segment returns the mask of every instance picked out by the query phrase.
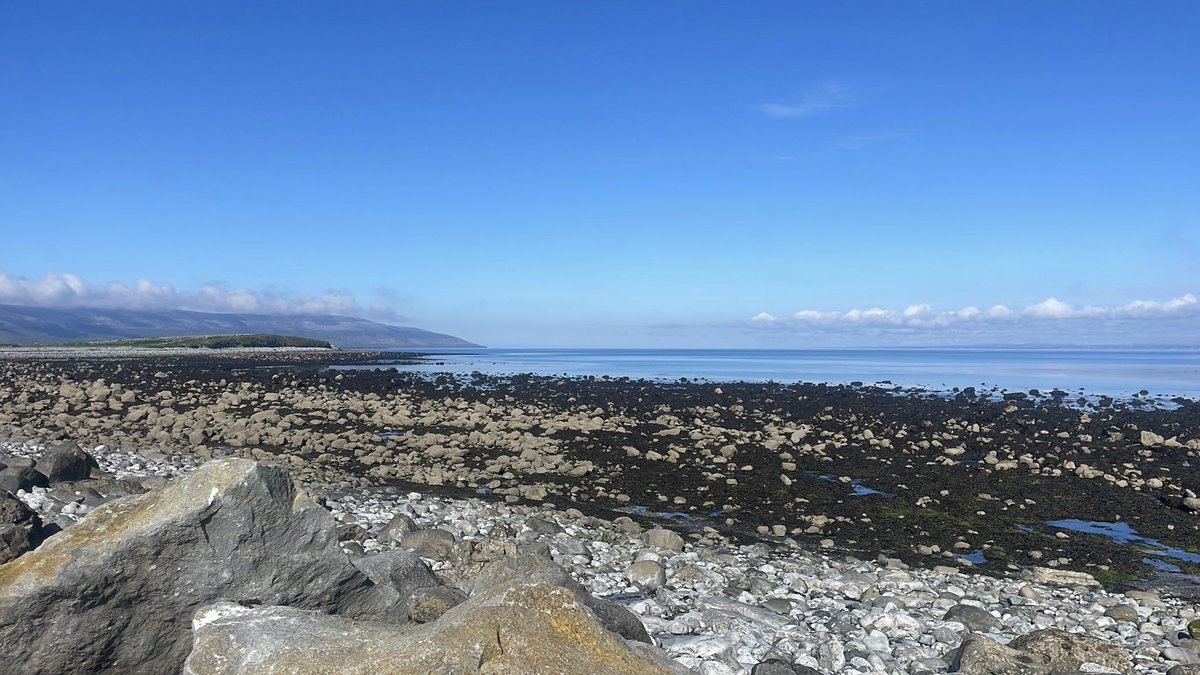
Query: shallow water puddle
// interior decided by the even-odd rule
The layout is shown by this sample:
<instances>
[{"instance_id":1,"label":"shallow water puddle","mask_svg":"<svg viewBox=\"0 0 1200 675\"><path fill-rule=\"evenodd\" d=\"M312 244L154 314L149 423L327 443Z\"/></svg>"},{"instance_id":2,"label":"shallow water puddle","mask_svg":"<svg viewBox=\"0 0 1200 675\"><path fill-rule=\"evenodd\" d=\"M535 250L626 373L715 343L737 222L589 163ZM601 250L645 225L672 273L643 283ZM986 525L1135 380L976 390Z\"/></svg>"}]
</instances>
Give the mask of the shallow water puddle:
<instances>
[{"instance_id":1,"label":"shallow water puddle","mask_svg":"<svg viewBox=\"0 0 1200 675\"><path fill-rule=\"evenodd\" d=\"M849 484L855 496L869 496L874 495L886 497L891 497L895 495L885 492L868 487L863 484L861 479L851 479ZM826 482L837 484L846 483L837 476L830 474L823 474L813 471L806 471L801 474L811 477L814 477Z\"/></svg>"},{"instance_id":2,"label":"shallow water puddle","mask_svg":"<svg viewBox=\"0 0 1200 675\"><path fill-rule=\"evenodd\" d=\"M1119 544L1135 545L1141 547L1143 551L1155 557L1144 558L1143 562L1161 571L1179 572L1180 568L1158 558L1167 558L1200 564L1200 554L1168 546L1157 540L1142 536L1127 523L1118 522L1087 521L1075 519L1065 519L1045 522L1050 526L1082 533L1104 536Z\"/></svg>"},{"instance_id":3,"label":"shallow water puddle","mask_svg":"<svg viewBox=\"0 0 1200 675\"><path fill-rule=\"evenodd\" d=\"M987 564L989 562L982 550L978 550L968 553L956 553L955 557L959 559L967 561L974 565L978 566Z\"/></svg>"},{"instance_id":4,"label":"shallow water puddle","mask_svg":"<svg viewBox=\"0 0 1200 675\"><path fill-rule=\"evenodd\" d=\"M684 522L696 520L695 516L691 514L680 512L672 512L652 511L644 506L635 506L630 509L631 513L638 515L648 515L659 518L676 521ZM713 512L716 513L724 513L722 512Z\"/></svg>"}]
</instances>

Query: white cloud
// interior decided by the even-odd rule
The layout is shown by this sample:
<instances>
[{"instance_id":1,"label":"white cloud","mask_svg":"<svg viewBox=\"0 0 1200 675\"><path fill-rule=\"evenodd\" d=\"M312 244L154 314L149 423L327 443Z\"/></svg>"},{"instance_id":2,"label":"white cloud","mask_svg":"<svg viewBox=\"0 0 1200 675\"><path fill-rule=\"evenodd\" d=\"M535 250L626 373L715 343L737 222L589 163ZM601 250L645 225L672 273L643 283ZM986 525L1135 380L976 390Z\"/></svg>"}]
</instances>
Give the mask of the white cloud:
<instances>
[{"instance_id":1,"label":"white cloud","mask_svg":"<svg viewBox=\"0 0 1200 675\"><path fill-rule=\"evenodd\" d=\"M1132 316L1142 316L1157 313L1182 311L1195 308L1198 303L1197 297L1190 293L1164 302L1146 301L1133 301L1121 307L1119 311Z\"/></svg>"},{"instance_id":2,"label":"white cloud","mask_svg":"<svg viewBox=\"0 0 1200 675\"><path fill-rule=\"evenodd\" d=\"M880 309L876 307L865 310L830 311L800 310L781 320L763 311L752 320L756 324L803 326L881 326L934 328L943 326L1005 322L1009 323L1023 319L1054 321L1085 319L1104 319L1115 320L1161 318L1188 316L1200 317L1200 304L1195 295L1189 293L1167 301L1149 301L1139 300L1122 305L1105 307L1089 306L1077 308L1052 297L1016 312L1003 305L995 305L984 311L975 306L967 306L960 309L939 311L924 303L911 305L901 310Z\"/></svg>"},{"instance_id":3,"label":"white cloud","mask_svg":"<svg viewBox=\"0 0 1200 675\"><path fill-rule=\"evenodd\" d=\"M854 99L848 86L843 83L835 81L822 81L813 86L796 101L791 103L765 103L755 106L758 111L770 117L782 119L805 118L853 103Z\"/></svg>"},{"instance_id":4,"label":"white cloud","mask_svg":"<svg viewBox=\"0 0 1200 675\"><path fill-rule=\"evenodd\" d=\"M1053 297L1051 297L1039 303L1027 307L1023 312L1024 315L1037 318L1054 319L1068 318L1075 314L1075 310L1069 305L1060 301Z\"/></svg>"},{"instance_id":5,"label":"white cloud","mask_svg":"<svg viewBox=\"0 0 1200 675\"><path fill-rule=\"evenodd\" d=\"M331 290L315 295L299 293L286 293L230 288L214 284L206 285L195 291L181 291L168 284L157 284L142 278L132 285L115 282L104 284L92 284L71 273L59 274L49 273L37 280L9 276L0 271L0 304L8 304L49 307L83 307L109 309L182 309L198 311L274 314L305 314L370 315L381 318L397 318L387 306L376 305L364 310L352 294Z\"/></svg>"}]
</instances>

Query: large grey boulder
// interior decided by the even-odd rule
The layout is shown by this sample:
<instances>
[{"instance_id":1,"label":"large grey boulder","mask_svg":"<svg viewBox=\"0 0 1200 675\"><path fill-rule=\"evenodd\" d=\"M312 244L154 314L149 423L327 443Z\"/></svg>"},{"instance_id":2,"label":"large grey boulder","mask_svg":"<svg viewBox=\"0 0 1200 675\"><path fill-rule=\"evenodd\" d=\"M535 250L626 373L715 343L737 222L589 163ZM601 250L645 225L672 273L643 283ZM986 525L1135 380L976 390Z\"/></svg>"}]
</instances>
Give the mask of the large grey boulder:
<instances>
[{"instance_id":1,"label":"large grey boulder","mask_svg":"<svg viewBox=\"0 0 1200 675\"><path fill-rule=\"evenodd\" d=\"M416 628L353 621L309 611L279 607L248 607L223 602L199 610L194 621L195 644L183 671L185 675L260 675L285 673L368 673L384 675L455 673L465 674L586 673L665 675L671 672L667 664L644 651L634 651L622 639L604 629L593 614L577 601L574 592L558 586L539 583L501 584L449 610L436 621Z\"/></svg>"},{"instance_id":2,"label":"large grey boulder","mask_svg":"<svg viewBox=\"0 0 1200 675\"><path fill-rule=\"evenodd\" d=\"M512 557L501 557L485 565L475 578L460 582L460 587L473 597L486 593L494 586L523 581L556 585L571 590L578 602L589 609L607 629L628 640L650 643L650 637L640 619L627 608L607 600L593 596L561 567L551 560L539 555L524 554Z\"/></svg>"},{"instance_id":3,"label":"large grey boulder","mask_svg":"<svg viewBox=\"0 0 1200 675\"><path fill-rule=\"evenodd\" d=\"M997 642L981 634L969 634L958 648L950 665L950 672L966 675L1049 675L1051 668L1046 659L1028 654Z\"/></svg>"},{"instance_id":4,"label":"large grey boulder","mask_svg":"<svg viewBox=\"0 0 1200 675\"><path fill-rule=\"evenodd\" d=\"M53 446L37 461L36 469L48 478L51 483L89 479L92 470L100 468L97 461L73 442L64 442Z\"/></svg>"},{"instance_id":5,"label":"large grey boulder","mask_svg":"<svg viewBox=\"0 0 1200 675\"><path fill-rule=\"evenodd\" d=\"M196 609L220 599L256 604L285 605L353 616L384 616L390 609L370 579L353 566L337 546L333 516L296 488L283 470L246 460L213 461L156 492L119 499L100 506L75 526L47 540L40 547L0 567L0 661L8 673L178 673L191 646L190 621Z\"/></svg>"},{"instance_id":6,"label":"large grey boulder","mask_svg":"<svg viewBox=\"0 0 1200 675\"><path fill-rule=\"evenodd\" d=\"M1132 660L1129 653L1121 647L1101 639L1051 628L1034 631L1013 640L1009 646L1015 649L1044 658L1050 662L1055 670L1060 671L1081 670L1083 664L1088 663L1130 674L1134 672Z\"/></svg>"},{"instance_id":7,"label":"large grey boulder","mask_svg":"<svg viewBox=\"0 0 1200 675\"><path fill-rule=\"evenodd\" d=\"M453 560L456 549L456 541L453 533L443 529L433 528L435 529L417 530L403 534L400 541L400 547L406 550L413 551L421 557L437 560Z\"/></svg>"},{"instance_id":8,"label":"large grey boulder","mask_svg":"<svg viewBox=\"0 0 1200 675\"><path fill-rule=\"evenodd\" d=\"M685 542L682 537L673 531L661 528L655 528L642 533L642 541L648 546L679 552L683 550Z\"/></svg>"},{"instance_id":9,"label":"large grey boulder","mask_svg":"<svg viewBox=\"0 0 1200 675\"><path fill-rule=\"evenodd\" d=\"M982 635L972 634L966 637L955 656L950 671L973 675L1036 675L1075 672L1096 666L1131 674L1135 671L1130 656L1123 648L1100 639L1084 635L1068 633L1058 629L1041 629L1016 638L1007 645L1002 645Z\"/></svg>"}]
</instances>

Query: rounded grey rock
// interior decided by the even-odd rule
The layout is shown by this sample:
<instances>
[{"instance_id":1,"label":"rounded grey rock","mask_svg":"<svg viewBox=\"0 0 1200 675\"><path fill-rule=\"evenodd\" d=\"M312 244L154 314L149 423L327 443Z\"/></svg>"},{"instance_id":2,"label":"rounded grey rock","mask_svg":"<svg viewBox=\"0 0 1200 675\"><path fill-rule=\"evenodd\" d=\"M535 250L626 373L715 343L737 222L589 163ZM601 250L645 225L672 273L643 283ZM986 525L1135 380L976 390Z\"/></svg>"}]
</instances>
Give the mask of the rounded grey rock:
<instances>
[{"instance_id":1,"label":"rounded grey rock","mask_svg":"<svg viewBox=\"0 0 1200 675\"><path fill-rule=\"evenodd\" d=\"M660 563L650 560L643 560L633 563L626 571L625 576L633 584L644 590L651 591L663 586L666 582L665 571Z\"/></svg>"}]
</instances>

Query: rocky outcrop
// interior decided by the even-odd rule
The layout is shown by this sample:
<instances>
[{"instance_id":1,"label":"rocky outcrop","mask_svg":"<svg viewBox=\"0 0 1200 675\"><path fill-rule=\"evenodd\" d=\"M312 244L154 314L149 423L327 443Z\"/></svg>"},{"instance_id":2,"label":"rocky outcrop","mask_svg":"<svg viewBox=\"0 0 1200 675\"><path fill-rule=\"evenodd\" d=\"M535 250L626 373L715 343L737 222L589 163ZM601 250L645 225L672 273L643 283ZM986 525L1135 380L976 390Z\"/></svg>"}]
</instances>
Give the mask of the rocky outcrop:
<instances>
[{"instance_id":1,"label":"rocky outcrop","mask_svg":"<svg viewBox=\"0 0 1200 675\"><path fill-rule=\"evenodd\" d=\"M344 620L315 612L279 607L250 608L230 603L213 604L197 613L194 623L195 645L183 671L187 675L248 675L272 673L365 673L395 675L440 672L467 673L596 673L651 675L671 673L667 664L630 649L619 637L605 630L596 617L579 602L573 592L554 584L502 583L448 611L435 622L416 629Z\"/></svg>"},{"instance_id":2,"label":"rocky outcrop","mask_svg":"<svg viewBox=\"0 0 1200 675\"><path fill-rule=\"evenodd\" d=\"M78 524L51 538L34 550L0 568L0 659L9 673L177 673L191 647L190 620L196 609L220 599L256 604L285 605L352 616L385 616L396 612L367 576L354 567L337 546L333 516L297 488L283 470L245 460L214 461L156 492L120 499L100 506Z\"/></svg>"}]
</instances>

